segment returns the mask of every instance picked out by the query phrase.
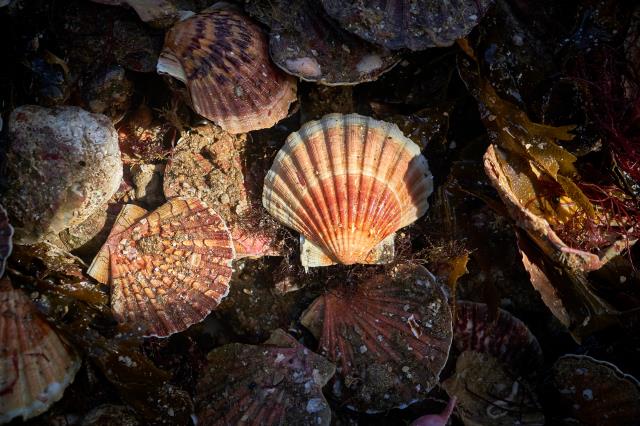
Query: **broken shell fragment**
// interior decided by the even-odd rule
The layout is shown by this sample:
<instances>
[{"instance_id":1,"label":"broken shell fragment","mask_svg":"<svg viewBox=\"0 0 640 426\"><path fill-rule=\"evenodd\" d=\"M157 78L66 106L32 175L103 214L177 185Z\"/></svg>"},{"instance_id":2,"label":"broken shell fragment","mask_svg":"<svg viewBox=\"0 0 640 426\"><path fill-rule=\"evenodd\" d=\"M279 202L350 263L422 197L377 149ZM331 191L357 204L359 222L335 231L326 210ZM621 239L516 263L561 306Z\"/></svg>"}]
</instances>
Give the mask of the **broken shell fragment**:
<instances>
[{"instance_id":1,"label":"broken shell fragment","mask_svg":"<svg viewBox=\"0 0 640 426\"><path fill-rule=\"evenodd\" d=\"M457 361L455 374L441 384L451 397L457 397L457 412L462 418L465 425L475 426L488 425L504 426L519 425L543 425L545 420L541 407L533 390L526 382L510 373L506 366L497 359L490 355L471 351L465 351L460 356Z\"/></svg>"},{"instance_id":2,"label":"broken shell fragment","mask_svg":"<svg viewBox=\"0 0 640 426\"><path fill-rule=\"evenodd\" d=\"M384 48L373 45L338 27L325 13L320 3L315 1L278 0L265 2L255 1L247 2L248 12L271 27L269 44L271 56L276 65L288 73L305 80L327 85L350 85L377 79L380 75L389 70L399 61L400 57Z\"/></svg>"},{"instance_id":3,"label":"broken shell fragment","mask_svg":"<svg viewBox=\"0 0 640 426\"><path fill-rule=\"evenodd\" d=\"M340 22L343 27L366 40L391 49L408 48L412 50L423 50L430 47L450 46L458 39L465 37L478 23L494 0L384 0L356 0L322 0L322 4L329 15Z\"/></svg>"},{"instance_id":4,"label":"broken shell fragment","mask_svg":"<svg viewBox=\"0 0 640 426\"><path fill-rule=\"evenodd\" d=\"M15 227L15 240L19 245L43 241L47 236L58 233L71 226L80 224L105 203L118 189L122 176L122 166L116 131L108 118L100 114L93 114L76 107L65 106L50 109L37 106L22 106L12 111L9 121L9 135L10 141L7 151L7 170L8 190L3 194L2 201Z\"/></svg>"},{"instance_id":5,"label":"broken shell fragment","mask_svg":"<svg viewBox=\"0 0 640 426\"><path fill-rule=\"evenodd\" d=\"M498 359L513 371L525 376L536 373L542 365L543 357L541 348L536 338L529 330L524 323L504 310L499 309L497 319L491 320L489 307L485 304L463 301L457 301L456 318L454 324L454 346L459 353L467 350L488 354Z\"/></svg>"},{"instance_id":6,"label":"broken shell fragment","mask_svg":"<svg viewBox=\"0 0 640 426\"><path fill-rule=\"evenodd\" d=\"M290 104L296 99L296 80L275 67L270 61L266 37L258 26L247 17L232 8L209 8L204 12L179 22L167 33L163 50L158 61L157 70L159 74L168 74L185 83L189 91L194 111L217 124L227 131L236 134L270 127L287 116Z\"/></svg>"},{"instance_id":7,"label":"broken shell fragment","mask_svg":"<svg viewBox=\"0 0 640 426\"><path fill-rule=\"evenodd\" d=\"M13 238L14 230L9 221L7 213L5 209L0 204L0 278L4 273L5 269L7 260L11 254L13 247Z\"/></svg>"},{"instance_id":8,"label":"broken shell fragment","mask_svg":"<svg viewBox=\"0 0 640 426\"><path fill-rule=\"evenodd\" d=\"M622 373L615 365L583 355L566 355L559 358L552 367L553 383L559 394L568 415L584 425L597 425L608 426L628 424L636 424L640 416L640 383L632 376Z\"/></svg>"},{"instance_id":9,"label":"broken shell fragment","mask_svg":"<svg viewBox=\"0 0 640 426\"><path fill-rule=\"evenodd\" d=\"M198 199L187 199L175 198L151 213L134 205L125 206L118 217L109 237L89 268L88 274L103 283L109 282L111 286L111 307L118 321L138 325L145 336L163 337L185 330L191 325L202 321L220 302L228 294L234 250L229 233L222 218Z\"/></svg>"},{"instance_id":10,"label":"broken shell fragment","mask_svg":"<svg viewBox=\"0 0 640 426\"><path fill-rule=\"evenodd\" d=\"M20 417L24 420L34 417L46 411L50 406L61 398L66 388L73 380L81 362L77 355L65 345L49 324L38 315L30 299L19 289L14 289L7 277L0 281L0 354L0 424L8 423L12 419Z\"/></svg>"},{"instance_id":11,"label":"broken shell fragment","mask_svg":"<svg viewBox=\"0 0 640 426\"><path fill-rule=\"evenodd\" d=\"M397 407L402 407L425 398L427 394L439 381L439 375L447 360L452 339L452 321L447 299L441 287L427 270L421 266L403 265L388 274L377 275L357 284L356 288L340 287L316 299L303 315L300 321L319 339L319 352L337 365L338 371L331 388L334 397L345 403L348 407L358 411L377 412Z\"/></svg>"},{"instance_id":12,"label":"broken shell fragment","mask_svg":"<svg viewBox=\"0 0 640 426\"><path fill-rule=\"evenodd\" d=\"M322 393L322 388L335 372L335 366L324 358L312 352L299 343L289 335L280 330L276 330L265 344L258 346L235 343L220 347L209 353L207 366L196 386L196 410L200 425L235 424L272 425L292 424L323 425L328 426L331 422L331 410Z\"/></svg>"},{"instance_id":13,"label":"broken shell fragment","mask_svg":"<svg viewBox=\"0 0 640 426\"><path fill-rule=\"evenodd\" d=\"M276 220L302 234L301 260L304 266L324 266L332 264L383 263L393 258L393 236L396 231L412 223L426 212L433 185L427 162L417 145L403 135L396 125L355 114L330 114L317 121L308 122L297 132L291 133L277 156L265 179L262 201L265 208Z\"/></svg>"}]
</instances>

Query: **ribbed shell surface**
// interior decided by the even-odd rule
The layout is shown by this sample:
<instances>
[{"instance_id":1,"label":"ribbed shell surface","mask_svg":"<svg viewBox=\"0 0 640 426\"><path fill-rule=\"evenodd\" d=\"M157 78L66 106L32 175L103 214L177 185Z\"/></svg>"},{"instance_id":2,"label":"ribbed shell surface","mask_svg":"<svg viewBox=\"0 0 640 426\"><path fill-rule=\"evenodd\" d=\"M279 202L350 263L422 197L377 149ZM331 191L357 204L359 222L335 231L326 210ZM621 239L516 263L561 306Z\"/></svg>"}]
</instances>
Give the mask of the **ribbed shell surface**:
<instances>
[{"instance_id":1,"label":"ribbed shell surface","mask_svg":"<svg viewBox=\"0 0 640 426\"><path fill-rule=\"evenodd\" d=\"M62 397L65 389L72 382L80 364L79 358L68 349L48 323L38 316L28 297L19 289L13 289L6 277L0 284L0 424L4 424L12 419L21 416L24 420L41 414Z\"/></svg>"},{"instance_id":2,"label":"ribbed shell surface","mask_svg":"<svg viewBox=\"0 0 640 426\"><path fill-rule=\"evenodd\" d=\"M432 193L432 179L426 159L421 155L419 147L403 135L396 125L355 114L330 114L317 121L311 121L288 137L266 177L263 195L263 205L272 216L285 225L296 230L319 247L336 262L346 264L362 263L372 249L395 231L410 224L425 213L428 207L427 197Z\"/></svg>"},{"instance_id":3,"label":"ribbed shell surface","mask_svg":"<svg viewBox=\"0 0 640 426\"><path fill-rule=\"evenodd\" d=\"M268 55L268 40L260 28L247 17L232 9L208 9L208 10L178 23L167 33L158 66L159 73L174 68L171 74L185 82L189 91L194 109L197 113L214 122L230 133L242 133L272 126L288 114L289 105L296 99L296 80L273 65Z\"/></svg>"},{"instance_id":4,"label":"ribbed shell surface","mask_svg":"<svg viewBox=\"0 0 640 426\"><path fill-rule=\"evenodd\" d=\"M128 228L123 229L120 218L107 242L90 267L88 273L101 282L106 276L111 286L111 307L117 319L122 322L138 325L144 335L164 337L185 330L191 325L202 321L221 301L228 293L232 270L231 263L234 256L233 244L225 223L219 215L196 198L183 199L176 198L150 213L138 208L138 219Z\"/></svg>"}]
</instances>

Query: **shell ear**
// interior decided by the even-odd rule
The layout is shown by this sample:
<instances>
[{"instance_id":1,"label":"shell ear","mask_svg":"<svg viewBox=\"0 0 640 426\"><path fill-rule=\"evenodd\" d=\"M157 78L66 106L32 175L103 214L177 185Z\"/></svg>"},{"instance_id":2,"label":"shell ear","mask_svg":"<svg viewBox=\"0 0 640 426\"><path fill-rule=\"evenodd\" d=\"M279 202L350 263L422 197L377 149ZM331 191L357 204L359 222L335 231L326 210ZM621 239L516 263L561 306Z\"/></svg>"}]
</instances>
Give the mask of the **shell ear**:
<instances>
[{"instance_id":1,"label":"shell ear","mask_svg":"<svg viewBox=\"0 0 640 426\"><path fill-rule=\"evenodd\" d=\"M300 256L302 265L306 268L313 267L329 266L337 263L331 257L327 255L323 249L301 235L300 238ZM367 264L386 264L393 261L395 253L395 232L384 239L369 252L362 263Z\"/></svg>"},{"instance_id":2,"label":"shell ear","mask_svg":"<svg viewBox=\"0 0 640 426\"><path fill-rule=\"evenodd\" d=\"M395 254L395 232L387 237L383 240L370 251L367 255L363 263L368 264L385 264L390 263L393 261Z\"/></svg>"},{"instance_id":3,"label":"shell ear","mask_svg":"<svg viewBox=\"0 0 640 426\"><path fill-rule=\"evenodd\" d=\"M103 284L107 284L109 279L109 261L110 257L109 248L106 243L96 255L88 269L87 274L99 282Z\"/></svg>"}]
</instances>

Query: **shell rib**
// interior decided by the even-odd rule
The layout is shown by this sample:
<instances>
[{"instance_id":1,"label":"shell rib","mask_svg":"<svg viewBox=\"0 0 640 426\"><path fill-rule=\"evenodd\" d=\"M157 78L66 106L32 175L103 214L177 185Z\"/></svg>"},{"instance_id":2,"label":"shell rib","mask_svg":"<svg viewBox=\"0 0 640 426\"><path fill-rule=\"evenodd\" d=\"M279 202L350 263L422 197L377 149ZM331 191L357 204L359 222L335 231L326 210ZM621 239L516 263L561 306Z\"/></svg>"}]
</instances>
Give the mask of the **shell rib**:
<instances>
[{"instance_id":1,"label":"shell rib","mask_svg":"<svg viewBox=\"0 0 640 426\"><path fill-rule=\"evenodd\" d=\"M284 225L300 232L304 238L302 261L304 266L318 266L336 263L350 264L359 263L377 263L387 250L377 250L382 255L370 256L372 250L399 229L410 224L425 213L428 207L427 197L432 193L432 179L426 159L421 155L419 147L403 135L396 125L355 114L330 114L317 121L308 122L297 132L291 134L278 154L264 181L263 204L269 213Z\"/></svg>"},{"instance_id":2,"label":"shell rib","mask_svg":"<svg viewBox=\"0 0 640 426\"><path fill-rule=\"evenodd\" d=\"M28 297L19 289L13 289L7 277L0 282L0 424L4 424L12 419L20 416L25 420L36 416L44 412L55 402L62 398L65 389L73 380L81 364L80 359L68 349L48 323L39 317Z\"/></svg>"},{"instance_id":3,"label":"shell rib","mask_svg":"<svg viewBox=\"0 0 640 426\"><path fill-rule=\"evenodd\" d=\"M185 83L189 91L194 109L197 113L214 122L230 133L241 133L270 127L287 116L289 106L296 98L296 80L278 69L271 63L268 52L268 40L258 26L238 11L231 9L210 8L199 14L178 23L167 33L163 50L159 59L157 72L171 75Z\"/></svg>"},{"instance_id":4,"label":"shell rib","mask_svg":"<svg viewBox=\"0 0 640 426\"><path fill-rule=\"evenodd\" d=\"M110 236L88 270L88 274L104 283L108 282L112 285L111 302L112 310L119 321L139 325L143 335L164 337L185 330L191 325L202 321L221 301L228 293L234 255L233 246L230 235L222 218L197 198L185 199L175 198L151 213L132 205L127 205L118 218Z\"/></svg>"}]
</instances>

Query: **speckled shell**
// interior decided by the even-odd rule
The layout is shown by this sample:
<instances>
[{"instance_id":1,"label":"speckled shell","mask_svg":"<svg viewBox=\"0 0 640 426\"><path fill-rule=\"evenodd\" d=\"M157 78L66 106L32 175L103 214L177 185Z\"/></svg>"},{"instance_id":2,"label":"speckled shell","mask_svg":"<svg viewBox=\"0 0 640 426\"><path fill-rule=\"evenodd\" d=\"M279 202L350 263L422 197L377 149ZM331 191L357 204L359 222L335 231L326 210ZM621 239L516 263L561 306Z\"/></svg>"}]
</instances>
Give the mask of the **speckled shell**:
<instances>
[{"instance_id":1,"label":"speckled shell","mask_svg":"<svg viewBox=\"0 0 640 426\"><path fill-rule=\"evenodd\" d=\"M13 418L21 417L26 420L45 412L51 405L62 397L66 388L73 380L81 362L77 355L67 347L47 322L38 315L32 303L22 290L13 288L8 279L4 278L0 283L0 424L8 423Z\"/></svg>"},{"instance_id":2,"label":"speckled shell","mask_svg":"<svg viewBox=\"0 0 640 426\"><path fill-rule=\"evenodd\" d=\"M13 242L12 242L14 231L13 227L10 225L7 213L5 209L0 204L0 277L4 274L7 259L11 254L13 246Z\"/></svg>"},{"instance_id":3,"label":"speckled shell","mask_svg":"<svg viewBox=\"0 0 640 426\"><path fill-rule=\"evenodd\" d=\"M331 388L334 396L350 408L360 411L375 412L401 407L426 398L427 393L439 382L439 375L447 360L452 340L452 319L447 300L442 288L424 267L403 264L388 275L377 275L360 283L354 288L344 286L328 292L314 301L303 315L300 321L319 339L319 352L337 365L338 371Z\"/></svg>"},{"instance_id":4,"label":"speckled shell","mask_svg":"<svg viewBox=\"0 0 640 426\"><path fill-rule=\"evenodd\" d=\"M456 39L465 37L478 23L494 0L346 0L322 0L325 9L329 15L339 21L343 27L368 41L393 49L408 48L412 50L423 50L430 47L452 45Z\"/></svg>"},{"instance_id":5,"label":"speckled shell","mask_svg":"<svg viewBox=\"0 0 640 426\"><path fill-rule=\"evenodd\" d=\"M81 223L102 206L118 189L122 176L122 165L116 130L108 117L100 114L93 114L77 107L68 106L49 108L26 104L13 110L9 119L9 143L7 149L7 173L8 189L0 197L16 230L14 240L17 244L30 244L39 242L70 227Z\"/></svg>"},{"instance_id":6,"label":"speckled shell","mask_svg":"<svg viewBox=\"0 0 640 426\"><path fill-rule=\"evenodd\" d=\"M622 373L615 365L583 355L566 355L559 358L552 367L553 382L567 411L581 424L586 425L608 426L637 424L640 417L640 383L632 376Z\"/></svg>"},{"instance_id":7,"label":"speckled shell","mask_svg":"<svg viewBox=\"0 0 640 426\"><path fill-rule=\"evenodd\" d=\"M328 426L331 422L331 410L322 393L322 388L335 372L335 366L324 358L307 349L281 330L276 330L265 344L257 346L235 343L223 346L213 350L208 356L208 363L197 384L195 400L198 424L207 425L323 425Z\"/></svg>"},{"instance_id":8,"label":"speckled shell","mask_svg":"<svg viewBox=\"0 0 640 426\"><path fill-rule=\"evenodd\" d=\"M230 235L222 218L198 199L187 199L175 198L151 213L135 205L127 205L120 214L110 236L88 270L88 274L103 283L109 282L111 286L111 307L118 321L137 325L144 335L164 337L185 330L191 325L202 321L219 303L227 295L232 272L231 265L234 253Z\"/></svg>"},{"instance_id":9,"label":"speckled shell","mask_svg":"<svg viewBox=\"0 0 640 426\"><path fill-rule=\"evenodd\" d=\"M369 43L336 25L325 13L320 3L315 0L266 0L262 1L248 0L246 7L251 14L271 27L269 43L271 56L276 65L288 73L307 81L311 81L326 85L351 85L374 80L390 69L399 61L400 57L386 49Z\"/></svg>"},{"instance_id":10,"label":"speckled shell","mask_svg":"<svg viewBox=\"0 0 640 426\"><path fill-rule=\"evenodd\" d=\"M307 251L303 248L301 256L305 266L319 266L334 263L352 264L357 263L376 263L376 259L367 259L374 248L401 228L410 224L425 213L428 207L427 197L432 193L432 179L426 159L421 155L419 147L403 135L396 125L355 114L330 114L317 121L308 122L297 132L291 133L277 156L265 179L263 194L263 205L274 218L286 226L298 231L313 246Z\"/></svg>"},{"instance_id":11,"label":"speckled shell","mask_svg":"<svg viewBox=\"0 0 640 426\"><path fill-rule=\"evenodd\" d=\"M443 387L451 397L457 397L457 404L456 411L466 426L507 426L520 425L541 426L545 424L545 417L532 386L508 368L496 358L488 354L471 351L465 351L457 359L455 374L442 383Z\"/></svg>"},{"instance_id":12,"label":"speckled shell","mask_svg":"<svg viewBox=\"0 0 640 426\"><path fill-rule=\"evenodd\" d=\"M286 116L290 105L296 98L296 80L276 68L270 61L267 40L261 29L247 17L233 9L210 8L199 14L178 23L166 34L164 47L157 65L158 72L172 75L185 83L189 91L194 109L197 113L219 125L230 133L240 133L271 127Z\"/></svg>"},{"instance_id":13,"label":"speckled shell","mask_svg":"<svg viewBox=\"0 0 640 426\"><path fill-rule=\"evenodd\" d=\"M526 376L538 373L543 363L543 357L541 348L536 338L529 330L524 323L504 310L499 309L497 318L493 321L489 316L490 312L488 306L484 304L465 301L458 301L456 305L456 318L454 324L454 346L459 353L468 350L490 354L506 364L511 370Z\"/></svg>"}]
</instances>

